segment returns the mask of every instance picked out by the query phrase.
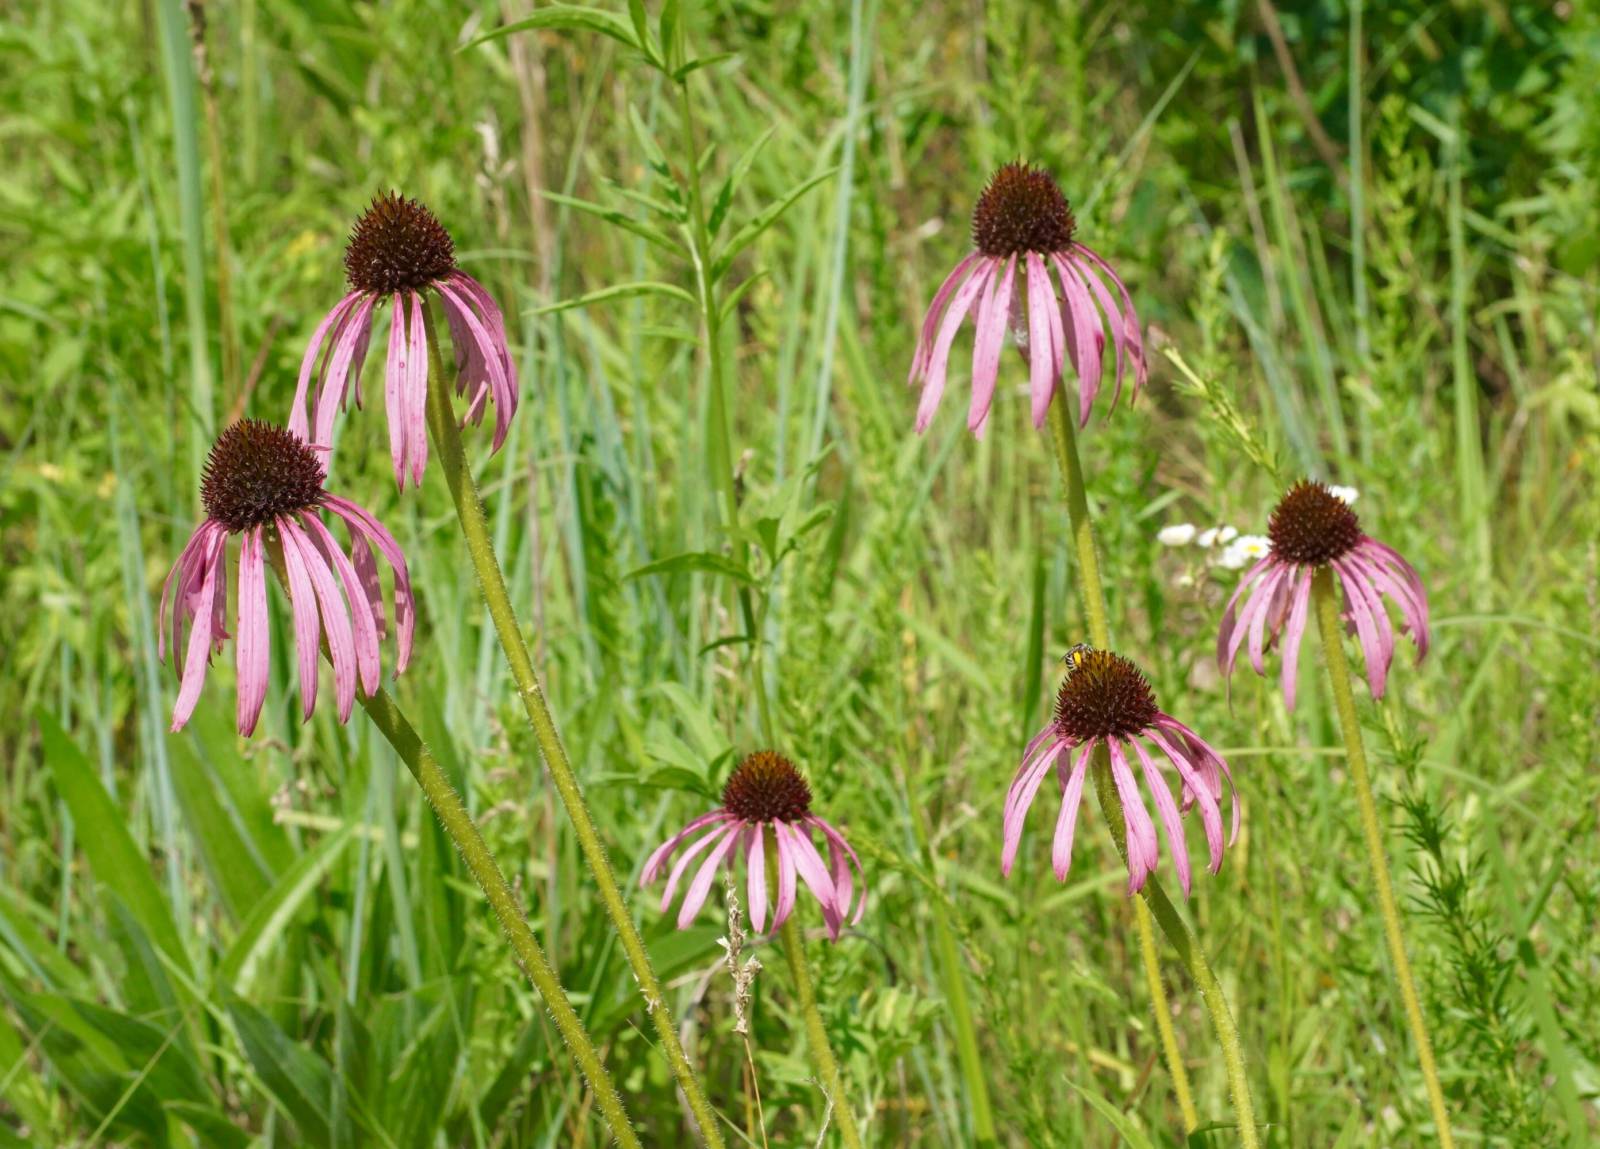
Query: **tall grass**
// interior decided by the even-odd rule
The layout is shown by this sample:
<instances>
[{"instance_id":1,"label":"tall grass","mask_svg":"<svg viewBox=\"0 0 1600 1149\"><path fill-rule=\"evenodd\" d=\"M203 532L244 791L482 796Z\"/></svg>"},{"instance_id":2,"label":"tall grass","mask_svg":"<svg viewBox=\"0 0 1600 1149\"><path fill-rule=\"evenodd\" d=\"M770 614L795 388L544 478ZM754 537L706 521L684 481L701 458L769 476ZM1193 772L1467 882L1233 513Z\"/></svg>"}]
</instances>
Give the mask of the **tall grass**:
<instances>
[{"instance_id":1,"label":"tall grass","mask_svg":"<svg viewBox=\"0 0 1600 1149\"><path fill-rule=\"evenodd\" d=\"M1271 1145L1426 1145L1429 1109L1390 993L1333 709L1308 675L1293 723L1269 682L1218 683L1209 651L1232 576L1154 538L1168 521L1260 530L1282 481L1304 471L1359 488L1362 522L1417 564L1432 595L1437 647L1419 668L1397 659L1389 700L1359 707L1413 960L1457 1132L1465 1144L1582 1146L1600 1132L1595 772L1600 761L1600 393L1596 372L1596 17L1548 5L1278 4L1275 11L1308 101L1296 102L1255 7L1163 0L1056 10L1026 2L786 5L739 1L683 9L698 53L732 52L693 83L709 192L768 131L730 200L736 222L834 168L737 259L723 336L731 448L745 506L830 507L782 568L764 629L776 723L832 820L845 825L874 883L867 919L836 946L808 943L822 1017L872 1144L968 1145L972 1072L982 1073L1003 1144L1179 1145L1180 1115L1163 1066L1117 857L1088 827L1068 884L1049 880L1038 834L1009 882L998 876L1000 802L1026 735L1043 720L1056 656L1087 633L1046 440L1028 427L1018 373L981 444L949 412L918 440L903 380L923 304L967 243L967 212L991 165L1021 153L1058 173L1088 237L1129 279L1158 352L1148 399L1092 423L1081 444L1104 554L1112 628L1167 703L1231 755L1246 805L1241 846L1187 904L1239 1023ZM703 572L627 578L663 556L720 547L696 312L663 292L549 310L624 282L696 287L683 262L634 230L665 190L640 137L680 138L677 96L611 40L541 33L457 50L526 7L432 1L205 4L225 178L209 171L184 5L48 0L13 11L0 42L0 228L11 256L0 292L0 756L0 1145L599 1145L601 1120L452 848L380 740L323 712L300 725L281 617L262 729L242 742L228 724L229 659L219 660L195 723L170 736L171 677L153 660L153 595L192 522L197 463L224 410L216 267L224 259L251 413L281 418L307 336L340 289L343 234L371 193L393 186L429 202L512 318L525 402L501 457L469 438L509 587L621 882L760 739L737 603ZM394 690L479 823L650 1144L683 1144L689 1124L511 692L436 475L403 503L391 492L380 411L344 420L335 473L394 529L414 565L425 642ZM727 1137L757 1143L715 920L678 933L647 891L630 902ZM826 1109L777 947L760 946L751 1045L771 1145L814 1144ZM1226 1084L1201 1004L1175 965L1166 980L1202 1123L1190 1144L1232 1144ZM950 985L969 996L979 1057L963 1056ZM621 226L573 207L573 198L614 204ZM1308 113L1344 159L1329 168Z\"/></svg>"}]
</instances>

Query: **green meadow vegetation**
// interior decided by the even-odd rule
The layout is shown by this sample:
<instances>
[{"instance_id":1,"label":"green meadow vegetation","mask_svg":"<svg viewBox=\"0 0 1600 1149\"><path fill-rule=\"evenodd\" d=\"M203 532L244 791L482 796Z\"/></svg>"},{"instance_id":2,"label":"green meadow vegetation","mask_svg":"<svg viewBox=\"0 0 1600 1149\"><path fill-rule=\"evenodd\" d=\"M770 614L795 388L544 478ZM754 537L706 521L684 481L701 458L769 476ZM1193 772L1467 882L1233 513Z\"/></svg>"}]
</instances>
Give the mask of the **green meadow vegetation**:
<instances>
[{"instance_id":1,"label":"green meadow vegetation","mask_svg":"<svg viewBox=\"0 0 1600 1149\"><path fill-rule=\"evenodd\" d=\"M1101 400L1078 437L1115 648L1143 668L1161 705L1221 749L1238 784L1243 830L1214 877L1192 813L1193 896L1184 901L1164 842L1159 878L1204 946L1238 1029L1262 1144L1281 1148L1442 1144L1393 977L1339 720L1312 624L1292 714L1276 675L1217 671L1217 626L1240 574L1212 547L1157 538L1179 523L1260 535L1284 488L1303 475L1354 488L1362 527L1412 561L1428 591L1434 643L1422 662L1401 638L1383 701L1355 694L1385 848L1456 1145L1582 1147L1600 1135L1600 13L1586 0L1061 0L654 0L579 16L529 0L34 0L0 6L0 763L0 1146L559 1147L609 1144L601 1108L408 767L360 709L341 726L326 669L321 706L302 723L289 609L275 589L267 703L252 738L235 731L233 644L216 659L188 727L168 733L178 683L155 649L161 583L201 517L200 472L215 435L242 415L286 421L306 343L345 290L343 243L373 196L392 189L428 204L504 312L522 398L503 450L490 454L491 417L463 434L522 631L682 1045L728 1146L846 1145L845 1106L868 1146L1233 1146L1242 1140L1207 1002L1159 933L1161 995L1198 1119L1185 1120L1142 960L1137 902L1099 806L1086 798L1068 879L1050 873L1056 787L1041 791L1010 877L1001 877L1002 807L1025 745L1050 717L1066 651L1092 630L1050 433L1029 421L1028 366L1008 350L986 435L966 430L972 324L957 338L944 405L921 436L907 376L926 306L970 244L971 209L994 169L1020 156L1049 170L1139 308L1151 381L1134 402ZM364 369L364 410L340 418L329 482L389 526L408 557L419 617L410 668L384 681L466 803L647 1146L695 1145L695 1125L497 642L435 453L420 491L397 492L387 450L381 333ZM809 1011L778 937L744 936L753 981L735 982L723 883L687 930L640 874L652 849L717 802L734 764L770 743L804 768L816 812L847 834L871 891L864 916L833 942L804 887L795 909L816 1001ZM831 1090L817 1036L836 1054L843 1088Z\"/></svg>"}]
</instances>

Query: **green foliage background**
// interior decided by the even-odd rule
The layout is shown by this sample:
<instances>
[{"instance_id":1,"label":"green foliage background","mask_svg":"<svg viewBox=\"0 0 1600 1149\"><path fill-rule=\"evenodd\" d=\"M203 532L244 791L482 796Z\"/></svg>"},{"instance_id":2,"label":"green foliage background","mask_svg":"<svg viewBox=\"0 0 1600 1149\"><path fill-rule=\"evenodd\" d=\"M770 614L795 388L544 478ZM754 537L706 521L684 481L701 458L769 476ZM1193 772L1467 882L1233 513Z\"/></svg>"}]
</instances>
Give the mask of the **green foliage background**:
<instances>
[{"instance_id":1,"label":"green foliage background","mask_svg":"<svg viewBox=\"0 0 1600 1149\"><path fill-rule=\"evenodd\" d=\"M836 946L813 945L824 1008L875 1144L966 1145L968 1120L928 909L939 898L955 921L1000 1120L1012 1145L1178 1144L1177 1115L1155 1037L1119 868L1097 815L1087 815L1070 881L1051 880L1040 804L1011 880L998 876L1000 805L1023 742L1044 718L1058 652L1084 636L1049 450L1013 387L978 444L960 419L963 338L945 411L920 439L904 379L923 305L967 245L967 212L992 167L1021 154L1057 172L1091 243L1129 280L1154 347L1180 351L1193 380L1156 349L1149 395L1093 422L1084 442L1116 632L1165 705L1229 753L1246 805L1243 839L1188 905L1243 1028L1260 1113L1276 1146L1428 1145L1427 1106L1395 1003L1325 688L1307 678L1297 716L1247 671L1226 697L1209 653L1230 576L1154 539L1167 521L1262 529L1279 485L1259 461L1357 486L1363 525L1413 559L1431 590L1437 647L1420 668L1400 655L1386 704L1362 703L1426 1008L1464 1143L1581 1146L1600 1129L1600 900L1595 781L1600 760L1600 395L1596 381L1600 18L1586 3L1140 0L1089 4L727 0L676 9L698 53L734 53L692 81L712 188L771 130L731 199L736 224L837 166L737 260L729 285L746 284L729 337L746 506L833 507L783 567L766 635L787 749L808 768L820 809L861 847L874 890L866 921ZM426 200L512 317L526 400L503 453L471 437L517 601L615 863L629 877L654 843L703 808L756 728L726 593L706 575L624 578L653 559L720 546L705 475L705 389L692 309L659 292L553 313L536 309L626 281L692 282L681 261L545 193L604 200L640 220L664 193L635 120L684 167L672 94L621 45L594 35L531 33L458 51L529 3L41 0L0 6L0 381L0 754L0 1144L529 1146L601 1144L600 1122L458 861L392 755L362 722L299 725L281 611L266 715L248 743L232 733L231 658L220 659L190 730L165 733L175 686L153 650L155 593L197 515L197 470L215 428L242 411L282 419L306 338L342 290L341 239L370 195L391 186ZM397 531L419 583L419 654L397 691L468 796L651 1144L685 1144L685 1121L501 668L436 470L420 497L394 495L380 411L345 419L333 480ZM679 934L646 891L634 904L731 1137L749 1127L717 913ZM823 1112L780 961L759 976L752 1046L772 1144L813 1144ZM1202 1008L1174 965L1169 986L1211 1144L1231 1144L1226 1089Z\"/></svg>"}]
</instances>

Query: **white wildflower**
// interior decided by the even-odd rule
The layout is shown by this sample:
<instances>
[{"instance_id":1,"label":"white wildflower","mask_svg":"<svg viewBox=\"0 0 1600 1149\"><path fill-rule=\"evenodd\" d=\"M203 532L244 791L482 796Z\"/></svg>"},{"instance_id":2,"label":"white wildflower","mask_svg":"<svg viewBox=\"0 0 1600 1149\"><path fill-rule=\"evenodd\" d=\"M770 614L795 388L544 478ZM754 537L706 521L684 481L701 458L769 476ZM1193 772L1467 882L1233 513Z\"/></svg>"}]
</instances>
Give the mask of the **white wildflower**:
<instances>
[{"instance_id":1,"label":"white wildflower","mask_svg":"<svg viewBox=\"0 0 1600 1149\"><path fill-rule=\"evenodd\" d=\"M1164 546L1173 547L1185 546L1193 541L1198 529L1191 523L1181 523L1166 526L1160 529L1157 534L1158 541Z\"/></svg>"},{"instance_id":2,"label":"white wildflower","mask_svg":"<svg viewBox=\"0 0 1600 1149\"><path fill-rule=\"evenodd\" d=\"M1360 497L1357 489L1349 486L1329 485L1328 489L1330 493L1348 505L1352 505Z\"/></svg>"}]
</instances>

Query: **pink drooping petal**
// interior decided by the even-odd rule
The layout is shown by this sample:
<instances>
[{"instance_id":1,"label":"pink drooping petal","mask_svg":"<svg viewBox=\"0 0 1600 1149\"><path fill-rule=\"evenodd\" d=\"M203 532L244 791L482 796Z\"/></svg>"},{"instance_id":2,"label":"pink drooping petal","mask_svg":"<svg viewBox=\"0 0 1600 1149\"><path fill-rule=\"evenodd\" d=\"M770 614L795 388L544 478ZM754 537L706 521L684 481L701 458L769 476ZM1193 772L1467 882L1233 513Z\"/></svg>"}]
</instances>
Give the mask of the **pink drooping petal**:
<instances>
[{"instance_id":1,"label":"pink drooping petal","mask_svg":"<svg viewBox=\"0 0 1600 1149\"><path fill-rule=\"evenodd\" d=\"M370 338L371 318L377 299L367 295L358 302L336 336L326 378L316 401L313 444L324 447L331 445L333 424L339 410L344 405L358 351L364 356L366 341Z\"/></svg>"},{"instance_id":2,"label":"pink drooping petal","mask_svg":"<svg viewBox=\"0 0 1600 1149\"><path fill-rule=\"evenodd\" d=\"M487 289L478 280L458 269L447 277L481 316L490 335L495 352L499 355L507 386L508 416L515 413L520 400L518 375L511 353L501 310Z\"/></svg>"},{"instance_id":3,"label":"pink drooping petal","mask_svg":"<svg viewBox=\"0 0 1600 1149\"><path fill-rule=\"evenodd\" d=\"M981 252L973 252L961 261L942 283L925 314L907 382L911 385L915 384L927 368L931 360L935 334L946 306L972 269L986 258Z\"/></svg>"},{"instance_id":4,"label":"pink drooping petal","mask_svg":"<svg viewBox=\"0 0 1600 1149\"><path fill-rule=\"evenodd\" d=\"M1171 740L1157 728L1149 728L1144 733L1173 764L1185 784L1186 794L1199 805L1208 846L1211 873L1217 872L1222 862L1224 845L1221 814L1218 803L1207 780L1203 777L1179 739Z\"/></svg>"},{"instance_id":5,"label":"pink drooping petal","mask_svg":"<svg viewBox=\"0 0 1600 1149\"><path fill-rule=\"evenodd\" d=\"M1159 860L1159 846L1154 826L1144 805L1119 739L1107 739L1110 752L1112 776L1124 809L1127 857L1129 872L1129 893L1135 893L1142 889L1149 874L1156 870Z\"/></svg>"},{"instance_id":6,"label":"pink drooping petal","mask_svg":"<svg viewBox=\"0 0 1600 1149\"><path fill-rule=\"evenodd\" d=\"M1230 673L1237 657L1238 651L1253 627L1258 615L1264 617L1277 583L1291 568L1274 562L1251 591L1231 628L1231 634L1224 653L1223 664L1226 672Z\"/></svg>"},{"instance_id":7,"label":"pink drooping petal","mask_svg":"<svg viewBox=\"0 0 1600 1149\"><path fill-rule=\"evenodd\" d=\"M1074 333L1074 363L1079 379L1079 426L1086 426L1101 384L1103 373L1101 353L1105 340L1103 321L1074 263L1063 255L1055 258L1058 275L1063 287L1063 303Z\"/></svg>"},{"instance_id":8,"label":"pink drooping petal","mask_svg":"<svg viewBox=\"0 0 1600 1149\"><path fill-rule=\"evenodd\" d=\"M1166 780L1139 739L1131 739L1130 743L1139 758L1146 783L1154 798L1161 819L1169 850L1186 899L1191 893L1192 878L1186 838L1180 815Z\"/></svg>"},{"instance_id":9,"label":"pink drooping petal","mask_svg":"<svg viewBox=\"0 0 1600 1149\"><path fill-rule=\"evenodd\" d=\"M737 829L740 823L718 810L719 817L714 826L680 855L670 874L661 899L660 908L664 913L672 902L678 883L696 857L722 838L731 826ZM650 872L651 867L647 865L646 872Z\"/></svg>"},{"instance_id":10,"label":"pink drooping petal","mask_svg":"<svg viewBox=\"0 0 1600 1149\"><path fill-rule=\"evenodd\" d=\"M795 868L792 848L782 835L774 833L774 842L778 868L777 895L772 931L776 932L787 920L794 907L797 891Z\"/></svg>"},{"instance_id":11,"label":"pink drooping petal","mask_svg":"<svg viewBox=\"0 0 1600 1149\"><path fill-rule=\"evenodd\" d=\"M988 418L997 384L1001 357L1008 328L1016 265L1015 257L1010 257L1000 274L992 279L979 314L974 350L971 399L968 418L969 429L981 437Z\"/></svg>"},{"instance_id":12,"label":"pink drooping petal","mask_svg":"<svg viewBox=\"0 0 1600 1149\"><path fill-rule=\"evenodd\" d=\"M1240 625L1236 612L1237 601L1249 591L1252 584L1262 572L1275 562L1270 554L1258 560L1242 577L1226 603L1218 637L1216 656L1219 671L1226 677L1232 674L1233 658L1229 651L1237 651L1237 643L1233 641Z\"/></svg>"},{"instance_id":13,"label":"pink drooping petal","mask_svg":"<svg viewBox=\"0 0 1600 1149\"><path fill-rule=\"evenodd\" d=\"M1059 308L1043 258L1030 251L1026 256L1026 275L1029 346L1031 417L1036 428L1042 428L1059 375L1058 352L1054 341L1051 315Z\"/></svg>"},{"instance_id":14,"label":"pink drooping petal","mask_svg":"<svg viewBox=\"0 0 1600 1149\"><path fill-rule=\"evenodd\" d=\"M925 432L938 408L945 387L950 354L955 336L978 296L999 270L999 261L987 258L979 264L977 271L960 287L942 321L928 366L916 417L916 429L919 434Z\"/></svg>"},{"instance_id":15,"label":"pink drooping petal","mask_svg":"<svg viewBox=\"0 0 1600 1149\"><path fill-rule=\"evenodd\" d=\"M282 546L295 631L297 660L303 719L308 722L313 713L318 691L318 660L321 631L315 599L315 592L298 546L292 546L286 541L290 530L297 530L287 516L280 516L275 520Z\"/></svg>"},{"instance_id":16,"label":"pink drooping petal","mask_svg":"<svg viewBox=\"0 0 1600 1149\"><path fill-rule=\"evenodd\" d=\"M377 690L381 680L379 638L359 575L331 533L314 512L306 512L301 519L309 539L326 566L337 574L349 606L349 615L360 688L364 696L371 697Z\"/></svg>"},{"instance_id":17,"label":"pink drooping petal","mask_svg":"<svg viewBox=\"0 0 1600 1149\"><path fill-rule=\"evenodd\" d=\"M1121 299L1122 329L1128 352L1134 366L1134 397L1148 383L1148 366L1144 354L1141 328L1129 292L1121 279L1105 260L1093 250L1081 244L1074 244L1072 249L1075 256L1089 261L1114 285Z\"/></svg>"},{"instance_id":18,"label":"pink drooping petal","mask_svg":"<svg viewBox=\"0 0 1600 1149\"><path fill-rule=\"evenodd\" d=\"M408 370L405 382L407 455L410 463L413 486L420 488L428 457L426 414L428 396L429 352L424 314L425 305L420 293L414 292L410 295Z\"/></svg>"},{"instance_id":19,"label":"pink drooping petal","mask_svg":"<svg viewBox=\"0 0 1600 1149\"><path fill-rule=\"evenodd\" d=\"M182 671L179 656L184 647L183 637L189 620L193 615L193 606L210 560L210 551L219 538L226 539L227 531L221 524L207 519L196 528L165 578L159 604L157 633L158 639L158 659L164 661L169 648L173 654L173 669L176 676ZM169 610L172 618L170 633L168 627Z\"/></svg>"},{"instance_id":20,"label":"pink drooping petal","mask_svg":"<svg viewBox=\"0 0 1600 1149\"><path fill-rule=\"evenodd\" d=\"M765 830L761 824L755 824L747 830L749 842L747 849L747 895L751 925L757 934L764 932L766 920L768 894L765 873Z\"/></svg>"},{"instance_id":21,"label":"pink drooping petal","mask_svg":"<svg viewBox=\"0 0 1600 1149\"><path fill-rule=\"evenodd\" d=\"M312 442L309 431L310 383L325 340L330 330L339 324L349 310L364 294L355 290L341 299L319 324L312 337L302 361L295 396L286 428L306 442Z\"/></svg>"},{"instance_id":22,"label":"pink drooping petal","mask_svg":"<svg viewBox=\"0 0 1600 1149\"><path fill-rule=\"evenodd\" d=\"M351 560L360 582L363 594L376 631L381 638L387 631L387 622L380 577L375 558L364 533L358 530L349 530Z\"/></svg>"},{"instance_id":23,"label":"pink drooping petal","mask_svg":"<svg viewBox=\"0 0 1600 1149\"><path fill-rule=\"evenodd\" d=\"M1220 801L1221 783L1217 776L1218 771L1227 781L1232 812L1229 846L1233 844L1237 837L1241 822L1241 813L1237 791L1229 765L1220 753L1188 726L1178 720L1163 714L1156 721L1156 726L1177 732L1185 740L1194 756L1210 774L1212 781L1210 790L1214 797Z\"/></svg>"},{"instance_id":24,"label":"pink drooping petal","mask_svg":"<svg viewBox=\"0 0 1600 1149\"><path fill-rule=\"evenodd\" d=\"M1370 692L1373 699L1381 699L1385 691L1388 662L1383 643L1361 580L1346 573L1336 559L1330 566L1338 573L1348 606L1347 613L1356 630L1362 650ZM1392 657L1392 644L1387 653Z\"/></svg>"},{"instance_id":25,"label":"pink drooping petal","mask_svg":"<svg viewBox=\"0 0 1600 1149\"><path fill-rule=\"evenodd\" d=\"M398 649L396 673L402 673L406 669L411 655L415 624L415 605L406 561L403 552L390 532L369 512L357 504L338 496L324 495L323 506L344 520L353 533L359 533L376 546L394 572L394 602Z\"/></svg>"},{"instance_id":26,"label":"pink drooping petal","mask_svg":"<svg viewBox=\"0 0 1600 1149\"><path fill-rule=\"evenodd\" d=\"M403 490L406 476L407 439L406 435L408 398L405 386L410 368L407 356L406 315L403 296L397 292L391 298L391 318L384 375L384 395L392 463L397 487Z\"/></svg>"},{"instance_id":27,"label":"pink drooping petal","mask_svg":"<svg viewBox=\"0 0 1600 1149\"><path fill-rule=\"evenodd\" d=\"M171 726L173 732L181 731L191 716L204 683L214 642L214 601L226 564L225 536L221 536L216 543L206 549L207 564L193 612L194 625L189 634L179 692L174 709Z\"/></svg>"},{"instance_id":28,"label":"pink drooping petal","mask_svg":"<svg viewBox=\"0 0 1600 1149\"><path fill-rule=\"evenodd\" d=\"M1372 540L1366 540L1346 556L1346 561L1363 574L1374 588L1393 599L1400 610L1405 630L1416 644L1418 661L1425 656L1429 639L1426 600L1421 595L1420 584L1414 584L1405 574L1403 569L1392 566L1386 555L1365 545Z\"/></svg>"},{"instance_id":29,"label":"pink drooping petal","mask_svg":"<svg viewBox=\"0 0 1600 1149\"><path fill-rule=\"evenodd\" d=\"M1296 704L1299 655L1306 626L1314 572L1308 568L1294 576L1290 611L1281 650L1280 682L1287 710L1292 713Z\"/></svg>"},{"instance_id":30,"label":"pink drooping petal","mask_svg":"<svg viewBox=\"0 0 1600 1149\"><path fill-rule=\"evenodd\" d=\"M849 924L854 925L860 921L866 907L868 888L864 870L856 853L840 831L820 817L809 815L806 822L822 832L829 845L831 874L837 894L841 915L848 916ZM854 894L857 875L859 879L860 897L855 899ZM853 914L849 911L853 901L855 906Z\"/></svg>"},{"instance_id":31,"label":"pink drooping petal","mask_svg":"<svg viewBox=\"0 0 1600 1149\"><path fill-rule=\"evenodd\" d=\"M1003 820L1002 874L1008 876L1013 865L1020 841L1027 813L1037 794L1039 788L1059 754L1066 750L1065 744L1059 741L1050 744L1031 764L1025 760L1015 776L1007 796Z\"/></svg>"},{"instance_id":32,"label":"pink drooping petal","mask_svg":"<svg viewBox=\"0 0 1600 1149\"><path fill-rule=\"evenodd\" d=\"M1090 740L1080 748L1075 758L1062 790L1062 802L1057 821L1052 845L1052 862L1054 874L1058 881L1065 880L1069 874L1077 820L1090 758L1096 742ZM1059 759L1065 761L1068 756L1064 754Z\"/></svg>"},{"instance_id":33,"label":"pink drooping petal","mask_svg":"<svg viewBox=\"0 0 1600 1149\"><path fill-rule=\"evenodd\" d=\"M1426 591L1418 574L1412 565L1394 549L1375 539L1364 537L1357 550L1373 560L1382 569L1386 565L1394 570L1397 585L1405 589L1412 605L1412 612L1405 615L1408 626L1417 645L1419 660L1426 655L1430 639L1428 621L1429 612ZM1404 604L1405 597L1397 594L1397 598Z\"/></svg>"},{"instance_id":34,"label":"pink drooping petal","mask_svg":"<svg viewBox=\"0 0 1600 1149\"><path fill-rule=\"evenodd\" d=\"M351 616L341 596L332 571L297 521L286 515L279 518L281 542L286 553L292 549L297 550L305 573L311 584L319 610L323 631L327 638L334 675L339 723L346 723L353 709L357 680Z\"/></svg>"},{"instance_id":35,"label":"pink drooping petal","mask_svg":"<svg viewBox=\"0 0 1600 1149\"><path fill-rule=\"evenodd\" d=\"M448 283L440 282L435 285L447 309L453 308L475 341L484 360L488 374L492 399L496 409L496 421L492 450L497 452L504 442L516 401L512 388L505 374L505 364L496 350L489 334L475 312Z\"/></svg>"},{"instance_id":36,"label":"pink drooping petal","mask_svg":"<svg viewBox=\"0 0 1600 1149\"><path fill-rule=\"evenodd\" d=\"M258 526L244 532L241 544L236 647L237 705L236 717L239 734L249 737L256 727L267 689L270 669L270 622L268 614L264 556L263 528Z\"/></svg>"},{"instance_id":37,"label":"pink drooping petal","mask_svg":"<svg viewBox=\"0 0 1600 1149\"><path fill-rule=\"evenodd\" d=\"M728 820L729 815L720 808L697 817L681 830L656 848L647 859L640 876L641 886L651 883L659 877L666 861L677 847L688 838L707 826Z\"/></svg>"},{"instance_id":38,"label":"pink drooping petal","mask_svg":"<svg viewBox=\"0 0 1600 1149\"><path fill-rule=\"evenodd\" d=\"M1264 675L1264 634L1268 621L1272 617L1280 590L1294 576L1294 568L1280 566L1266 576L1258 587L1251 605L1253 609L1248 634L1248 650L1251 666L1258 675Z\"/></svg>"},{"instance_id":39,"label":"pink drooping petal","mask_svg":"<svg viewBox=\"0 0 1600 1149\"><path fill-rule=\"evenodd\" d=\"M827 868L806 829L780 821L771 824L781 840L787 834L796 868L801 878L817 899L823 910L825 922L832 940L837 940L842 915L837 904L836 892Z\"/></svg>"},{"instance_id":40,"label":"pink drooping petal","mask_svg":"<svg viewBox=\"0 0 1600 1149\"><path fill-rule=\"evenodd\" d=\"M1093 267L1070 252L1067 257L1073 264L1081 279L1088 287L1105 319L1104 326L1110 330L1113 344L1114 357L1116 361L1115 386L1111 408L1115 410L1122 391L1126 362L1129 356L1123 325L1119 318L1116 303Z\"/></svg>"},{"instance_id":41,"label":"pink drooping petal","mask_svg":"<svg viewBox=\"0 0 1600 1149\"><path fill-rule=\"evenodd\" d=\"M722 832L719 841L700 866L688 889L676 920L677 928L686 929L705 903L718 868L743 832L743 826L734 824Z\"/></svg>"}]
</instances>

